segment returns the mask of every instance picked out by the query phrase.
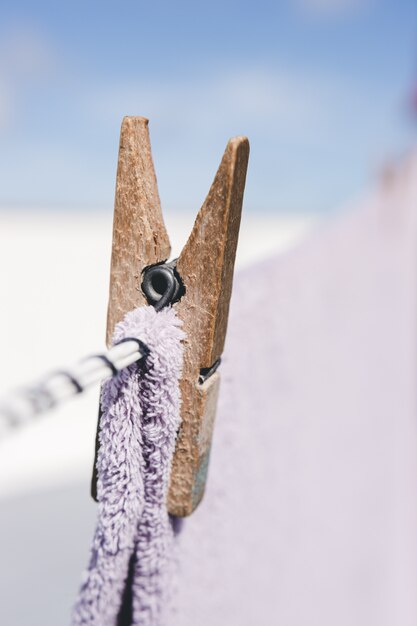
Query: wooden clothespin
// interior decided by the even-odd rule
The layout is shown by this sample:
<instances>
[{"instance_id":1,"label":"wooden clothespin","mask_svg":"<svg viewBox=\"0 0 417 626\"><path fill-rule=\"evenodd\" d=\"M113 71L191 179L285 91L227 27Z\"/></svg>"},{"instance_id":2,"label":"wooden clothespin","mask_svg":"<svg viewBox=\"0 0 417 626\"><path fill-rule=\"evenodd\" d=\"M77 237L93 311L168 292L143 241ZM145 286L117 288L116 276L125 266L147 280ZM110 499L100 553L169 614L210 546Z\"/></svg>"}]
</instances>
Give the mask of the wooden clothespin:
<instances>
[{"instance_id":1,"label":"wooden clothespin","mask_svg":"<svg viewBox=\"0 0 417 626\"><path fill-rule=\"evenodd\" d=\"M184 516L191 514L201 500L204 493L220 378L217 366L224 347L243 197L249 152L249 143L246 137L236 137L229 141L209 193L197 217L190 236L177 261L175 271L181 283L182 296L174 306L186 332L183 373L180 385L182 402L181 421L173 462L167 510L173 515ZM124 117L121 130L116 187L107 332L107 343L110 343L115 325L128 311L149 303L141 287L145 268L166 262L170 254L170 243L164 224L152 158L147 119L140 117ZM95 492L95 477L93 477L93 496Z\"/></svg>"}]
</instances>

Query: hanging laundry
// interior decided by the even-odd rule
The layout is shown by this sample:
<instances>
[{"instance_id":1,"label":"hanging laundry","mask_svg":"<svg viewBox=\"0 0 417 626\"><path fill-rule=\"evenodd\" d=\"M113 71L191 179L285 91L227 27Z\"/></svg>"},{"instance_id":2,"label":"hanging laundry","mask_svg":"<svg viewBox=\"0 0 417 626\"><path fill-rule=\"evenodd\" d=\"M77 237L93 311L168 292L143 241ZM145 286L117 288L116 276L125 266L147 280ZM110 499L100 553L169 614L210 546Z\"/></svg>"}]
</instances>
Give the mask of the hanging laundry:
<instances>
[{"instance_id":1,"label":"hanging laundry","mask_svg":"<svg viewBox=\"0 0 417 626\"><path fill-rule=\"evenodd\" d=\"M101 414L99 430L100 446L97 461L97 494L99 503L98 520L92 547L90 561L73 614L73 626L158 626L168 605L171 583L175 566L175 537L178 524L167 512L166 502L171 464L180 417L179 377L181 373L183 348L181 342L185 335L180 327L182 323L171 308L157 312L151 307L142 307L130 312L116 327L113 338L114 344L131 337L139 338L150 349L147 357L123 370L117 375L104 383L101 396Z\"/></svg>"}]
</instances>

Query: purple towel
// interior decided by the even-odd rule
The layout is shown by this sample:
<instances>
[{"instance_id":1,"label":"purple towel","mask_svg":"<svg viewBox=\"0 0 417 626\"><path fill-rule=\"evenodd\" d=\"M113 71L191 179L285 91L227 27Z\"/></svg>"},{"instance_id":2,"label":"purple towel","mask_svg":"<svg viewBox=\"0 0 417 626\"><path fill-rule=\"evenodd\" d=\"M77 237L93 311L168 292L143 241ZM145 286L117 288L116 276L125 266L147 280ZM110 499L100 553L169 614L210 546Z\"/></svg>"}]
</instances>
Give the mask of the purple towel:
<instances>
[{"instance_id":1,"label":"purple towel","mask_svg":"<svg viewBox=\"0 0 417 626\"><path fill-rule=\"evenodd\" d=\"M127 314L124 320L117 325L113 338L114 344L127 337L136 337L148 346L150 353L144 360L127 368L104 384L101 397L100 448L97 462L98 478L98 520L93 542L90 561L73 614L73 625L105 626L156 625L162 624L164 612L169 603L170 586L174 569L175 521L167 514L166 501L170 468L180 416L179 380L182 363L182 340L184 335L173 309L165 309L158 313L151 307L142 307Z\"/></svg>"}]
</instances>

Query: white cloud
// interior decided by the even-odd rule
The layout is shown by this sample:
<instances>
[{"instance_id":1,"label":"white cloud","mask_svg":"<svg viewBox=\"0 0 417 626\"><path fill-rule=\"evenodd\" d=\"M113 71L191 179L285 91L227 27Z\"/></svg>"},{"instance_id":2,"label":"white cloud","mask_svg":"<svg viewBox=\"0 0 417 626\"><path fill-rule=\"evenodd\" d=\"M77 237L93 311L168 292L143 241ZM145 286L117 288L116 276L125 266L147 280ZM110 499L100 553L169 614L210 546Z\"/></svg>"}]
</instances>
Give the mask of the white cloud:
<instances>
[{"instance_id":1,"label":"white cloud","mask_svg":"<svg viewBox=\"0 0 417 626\"><path fill-rule=\"evenodd\" d=\"M209 135L214 132L229 133L231 128L243 131L249 126L257 128L262 135L270 133L293 136L302 132L305 137L316 123L325 123L325 103L329 98L329 82L327 78L318 77L314 79L306 75L294 73L288 70L270 70L256 67L243 70L224 69L221 73L173 81L164 79L113 84L110 88L104 85L91 85L84 104L95 118L101 118L104 123L119 118L126 114L141 114L149 117L167 132L182 136L193 135L198 130L200 135Z\"/></svg>"},{"instance_id":2,"label":"white cloud","mask_svg":"<svg viewBox=\"0 0 417 626\"><path fill-rule=\"evenodd\" d=\"M13 99L12 94L8 85L6 81L2 79L0 74L0 132L9 126L12 117Z\"/></svg>"},{"instance_id":3,"label":"white cloud","mask_svg":"<svg viewBox=\"0 0 417 626\"><path fill-rule=\"evenodd\" d=\"M297 7L307 14L326 17L338 16L342 16L350 14L355 14L367 8L370 4L372 0L294 0Z\"/></svg>"},{"instance_id":4,"label":"white cloud","mask_svg":"<svg viewBox=\"0 0 417 626\"><path fill-rule=\"evenodd\" d=\"M196 144L196 136L209 143L213 137L227 137L233 134L250 134L270 144L275 141L295 145L317 145L341 130L345 132L347 119L360 121L367 118L370 111L374 109L374 98L378 89L337 74L320 72L314 73L292 68L261 68L253 67L244 69L225 68L217 74L193 76L180 80L162 79L120 83L109 86L102 84L90 84L87 92L74 88L72 92L79 95L78 107L88 114L90 118L107 126L127 115L143 115L150 118L153 126L164 139L164 143Z\"/></svg>"},{"instance_id":5,"label":"white cloud","mask_svg":"<svg viewBox=\"0 0 417 626\"><path fill-rule=\"evenodd\" d=\"M20 98L27 88L39 85L50 73L53 66L53 54L44 37L34 29L23 25L9 29L0 36L0 131L9 127L13 122Z\"/></svg>"}]
</instances>

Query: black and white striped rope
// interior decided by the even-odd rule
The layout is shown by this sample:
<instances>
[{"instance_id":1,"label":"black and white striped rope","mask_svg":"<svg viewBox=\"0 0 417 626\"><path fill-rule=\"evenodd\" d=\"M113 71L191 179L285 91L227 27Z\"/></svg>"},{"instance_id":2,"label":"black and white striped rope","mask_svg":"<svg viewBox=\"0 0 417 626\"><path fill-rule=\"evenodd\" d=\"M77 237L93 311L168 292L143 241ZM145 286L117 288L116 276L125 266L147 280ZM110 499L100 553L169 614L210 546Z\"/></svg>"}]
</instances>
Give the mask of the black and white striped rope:
<instances>
[{"instance_id":1,"label":"black and white striped rope","mask_svg":"<svg viewBox=\"0 0 417 626\"><path fill-rule=\"evenodd\" d=\"M57 370L44 377L34 384L17 389L0 398L0 438L4 437L11 431L28 422L52 408L57 406L95 384L105 379L115 375L120 371L147 355L148 349L141 341L135 338L128 338L110 348L107 352L87 357L76 363L73 367Z\"/></svg>"}]
</instances>

